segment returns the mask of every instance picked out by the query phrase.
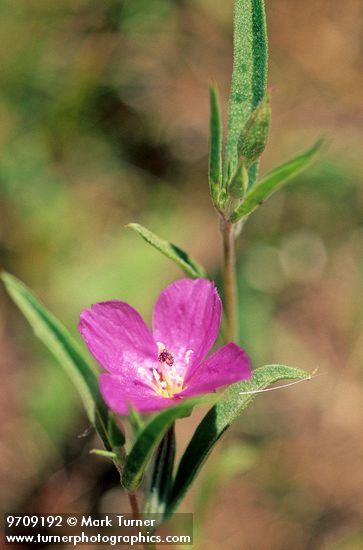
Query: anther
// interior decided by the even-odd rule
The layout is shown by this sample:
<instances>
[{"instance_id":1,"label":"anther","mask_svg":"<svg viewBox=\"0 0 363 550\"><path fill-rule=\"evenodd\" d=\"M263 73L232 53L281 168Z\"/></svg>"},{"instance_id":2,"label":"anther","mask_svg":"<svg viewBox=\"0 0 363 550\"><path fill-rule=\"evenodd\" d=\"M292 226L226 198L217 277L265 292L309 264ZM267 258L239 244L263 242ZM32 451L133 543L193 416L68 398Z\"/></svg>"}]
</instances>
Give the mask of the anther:
<instances>
[{"instance_id":1,"label":"anther","mask_svg":"<svg viewBox=\"0 0 363 550\"><path fill-rule=\"evenodd\" d=\"M174 358L172 354L170 353L165 349L159 353L159 357L158 358L161 363L166 363L169 367L173 366L174 362Z\"/></svg>"}]
</instances>

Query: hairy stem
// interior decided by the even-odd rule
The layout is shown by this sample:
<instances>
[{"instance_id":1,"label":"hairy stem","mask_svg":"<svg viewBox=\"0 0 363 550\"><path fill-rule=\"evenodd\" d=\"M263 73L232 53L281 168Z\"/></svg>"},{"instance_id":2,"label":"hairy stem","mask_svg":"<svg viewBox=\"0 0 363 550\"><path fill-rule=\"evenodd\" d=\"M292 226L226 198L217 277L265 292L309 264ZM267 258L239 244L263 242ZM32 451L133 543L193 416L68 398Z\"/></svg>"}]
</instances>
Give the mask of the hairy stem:
<instances>
[{"instance_id":1,"label":"hairy stem","mask_svg":"<svg viewBox=\"0 0 363 550\"><path fill-rule=\"evenodd\" d=\"M224 303L227 325L226 335L229 342L236 342L238 331L238 299L236 275L235 241L233 226L229 221L223 219L222 224L223 248L223 275L224 297Z\"/></svg>"},{"instance_id":2,"label":"hairy stem","mask_svg":"<svg viewBox=\"0 0 363 550\"><path fill-rule=\"evenodd\" d=\"M128 492L128 496L132 513L135 518L136 519L140 513L140 509L138 499L136 494Z\"/></svg>"},{"instance_id":3,"label":"hairy stem","mask_svg":"<svg viewBox=\"0 0 363 550\"><path fill-rule=\"evenodd\" d=\"M139 519L139 516L141 512L139 502L136 493L127 491L127 494L132 512L133 516L135 519ZM145 550L157 550L157 548L156 544L150 544L146 545L142 545L144 549ZM122 476L122 463L121 465L119 461L114 461L114 463L120 475L120 480ZM122 487L122 483L121 481L121 485Z\"/></svg>"},{"instance_id":4,"label":"hairy stem","mask_svg":"<svg viewBox=\"0 0 363 550\"><path fill-rule=\"evenodd\" d=\"M132 513L135 519L139 519L140 513L141 513L139 504L138 499L136 493L128 492L128 496ZM157 548L155 544L146 544L142 547L146 550L157 550Z\"/></svg>"}]
</instances>

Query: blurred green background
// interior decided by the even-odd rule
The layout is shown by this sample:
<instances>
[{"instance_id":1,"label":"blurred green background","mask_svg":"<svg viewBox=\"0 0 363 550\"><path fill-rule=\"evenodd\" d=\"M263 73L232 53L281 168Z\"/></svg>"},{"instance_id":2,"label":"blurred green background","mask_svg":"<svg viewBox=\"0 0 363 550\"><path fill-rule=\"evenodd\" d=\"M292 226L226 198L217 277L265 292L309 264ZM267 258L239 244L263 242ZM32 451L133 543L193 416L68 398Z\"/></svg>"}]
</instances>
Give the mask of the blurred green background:
<instances>
[{"instance_id":1,"label":"blurred green background","mask_svg":"<svg viewBox=\"0 0 363 550\"><path fill-rule=\"evenodd\" d=\"M0 266L26 281L75 335L80 310L94 302L112 298L128 301L150 320L152 303L165 285L183 274L172 264L123 226L135 220L192 253L218 281L220 260L219 226L208 196L207 173L208 127L208 83L216 80L225 107L227 102L232 60L232 1L206 0L61 0L3 0L0 4L0 153ZM262 164L262 172L312 143L317 136L325 135L330 145L314 167L260 208L246 226L240 242L239 267L241 342L256 366L277 362L312 370L318 366L321 376L312 382L260 396L215 452L183 510L194 510L198 541L202 549L254 550L351 550L363 548L363 369L363 193L361 169L362 17L360 0L333 3L328 0L266 0L271 51L269 81L272 93L273 118L271 136ZM92 433L80 438L88 425L72 386L49 354L34 339L28 326L1 289L0 336L1 385L0 462L1 512L127 511L116 473L104 460L87 454L98 443ZM202 412L178 423L182 450Z\"/></svg>"}]
</instances>

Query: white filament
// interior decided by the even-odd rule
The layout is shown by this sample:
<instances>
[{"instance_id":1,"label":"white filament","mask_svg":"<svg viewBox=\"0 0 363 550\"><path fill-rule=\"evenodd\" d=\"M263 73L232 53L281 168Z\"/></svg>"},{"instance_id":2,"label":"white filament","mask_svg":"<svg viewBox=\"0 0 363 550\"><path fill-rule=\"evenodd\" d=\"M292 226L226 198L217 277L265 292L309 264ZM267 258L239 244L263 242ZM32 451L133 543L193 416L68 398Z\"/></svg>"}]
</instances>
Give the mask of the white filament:
<instances>
[{"instance_id":1,"label":"white filament","mask_svg":"<svg viewBox=\"0 0 363 550\"><path fill-rule=\"evenodd\" d=\"M318 374L317 373L318 369L315 369L310 375L303 379L297 380L292 382L269 388L239 392L240 395L250 395L267 392L278 390L280 389L289 387L300 383L303 382L309 381L318 376L320 375Z\"/></svg>"}]
</instances>

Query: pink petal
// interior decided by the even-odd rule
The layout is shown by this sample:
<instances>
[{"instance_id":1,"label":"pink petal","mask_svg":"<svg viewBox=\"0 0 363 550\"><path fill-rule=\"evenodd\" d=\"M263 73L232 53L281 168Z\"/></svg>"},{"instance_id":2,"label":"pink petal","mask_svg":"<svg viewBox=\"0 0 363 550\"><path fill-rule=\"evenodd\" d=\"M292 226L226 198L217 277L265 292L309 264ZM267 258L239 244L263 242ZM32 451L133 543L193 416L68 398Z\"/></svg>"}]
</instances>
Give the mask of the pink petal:
<instances>
[{"instance_id":1,"label":"pink petal","mask_svg":"<svg viewBox=\"0 0 363 550\"><path fill-rule=\"evenodd\" d=\"M213 345L218 335L220 325L222 304L213 282L205 279L193 279L185 278L177 281L168 286L160 295L154 307L153 324L153 331L155 340L164 344L170 353L174 355L178 361L184 362L185 353L189 350L194 351L190 355L191 371L201 362Z\"/></svg>"},{"instance_id":2,"label":"pink petal","mask_svg":"<svg viewBox=\"0 0 363 550\"><path fill-rule=\"evenodd\" d=\"M140 412L148 412L157 411L171 406L180 403L181 399L177 397L171 398L166 398L158 395L149 387L137 381L125 379L121 375L107 374L100 375L100 391L107 405L115 412L122 415L128 415L128 405L131 404L134 408Z\"/></svg>"},{"instance_id":3,"label":"pink petal","mask_svg":"<svg viewBox=\"0 0 363 550\"><path fill-rule=\"evenodd\" d=\"M145 365L149 366L157 362L157 347L150 331L141 316L132 307L125 303L117 301L110 301L96 304L81 313L80 322L78 328L89 350L103 368L113 373L122 373L127 379L132 380L137 377L138 367Z\"/></svg>"},{"instance_id":4,"label":"pink petal","mask_svg":"<svg viewBox=\"0 0 363 550\"><path fill-rule=\"evenodd\" d=\"M252 376L249 359L245 351L235 344L231 343L219 349L197 368L186 381L186 388L180 395L186 396L199 395L205 393L211 392L220 387L229 384L248 379Z\"/></svg>"}]
</instances>

